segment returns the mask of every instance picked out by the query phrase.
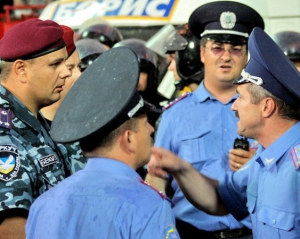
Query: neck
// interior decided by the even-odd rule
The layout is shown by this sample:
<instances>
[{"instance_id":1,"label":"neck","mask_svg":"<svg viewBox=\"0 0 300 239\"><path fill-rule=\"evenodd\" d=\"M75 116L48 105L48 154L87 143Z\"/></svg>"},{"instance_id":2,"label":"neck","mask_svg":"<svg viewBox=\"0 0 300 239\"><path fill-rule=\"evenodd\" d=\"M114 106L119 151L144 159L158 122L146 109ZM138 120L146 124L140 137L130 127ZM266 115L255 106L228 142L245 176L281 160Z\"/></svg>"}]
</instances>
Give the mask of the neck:
<instances>
[{"instance_id":1,"label":"neck","mask_svg":"<svg viewBox=\"0 0 300 239\"><path fill-rule=\"evenodd\" d=\"M260 130L260 134L257 138L256 136L257 141L265 148L269 147L272 143L273 143L285 133L299 121L295 120L292 120L280 119L280 120L269 123L271 122L266 123L264 129Z\"/></svg>"},{"instance_id":2,"label":"neck","mask_svg":"<svg viewBox=\"0 0 300 239\"><path fill-rule=\"evenodd\" d=\"M49 120L52 121L59 106L60 105L59 102L55 102L57 103L53 103L52 105L42 108L41 111L44 117Z\"/></svg>"},{"instance_id":3,"label":"neck","mask_svg":"<svg viewBox=\"0 0 300 239\"><path fill-rule=\"evenodd\" d=\"M23 103L26 108L37 118L38 113L40 109L34 102L30 101L30 98L28 98L26 93L20 91L19 88L20 90L22 86L18 87L14 86L9 86L11 85L4 83L6 82L1 82L1 85L4 87L16 97L19 101Z\"/></svg>"},{"instance_id":4,"label":"neck","mask_svg":"<svg viewBox=\"0 0 300 239\"><path fill-rule=\"evenodd\" d=\"M205 78L204 83L204 85L207 90L217 99L221 102L223 103L227 103L228 101L232 99L232 98L236 93L236 88L238 87L231 82L219 82L207 80Z\"/></svg>"}]
</instances>

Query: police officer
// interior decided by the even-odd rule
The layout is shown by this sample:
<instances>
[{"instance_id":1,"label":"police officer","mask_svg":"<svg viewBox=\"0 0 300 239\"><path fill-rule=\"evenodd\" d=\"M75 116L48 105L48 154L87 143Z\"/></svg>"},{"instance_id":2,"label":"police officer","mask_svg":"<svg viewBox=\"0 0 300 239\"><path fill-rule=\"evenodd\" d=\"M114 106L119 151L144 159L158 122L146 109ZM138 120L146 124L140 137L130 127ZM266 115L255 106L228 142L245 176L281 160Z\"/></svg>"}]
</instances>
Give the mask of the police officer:
<instances>
[{"instance_id":1,"label":"police officer","mask_svg":"<svg viewBox=\"0 0 300 239\"><path fill-rule=\"evenodd\" d=\"M139 77L139 66L137 56L129 48L118 47L105 52L88 67L71 89L59 109L54 119L51 129L51 136L58 142L70 142L79 140L85 155L89 158L86 167L44 194L36 200L30 210L28 221L26 225L27 238L62 238L100 238L112 238L116 239L129 238L151 239L156 238L179 238L174 226L175 220L171 210L171 204L164 196L154 190L141 179L135 170L149 161L152 140L150 136L154 129L147 121L147 113L154 109L153 105L146 103L139 95L136 90ZM45 224L50 226L45 228Z\"/></svg>"},{"instance_id":2,"label":"police officer","mask_svg":"<svg viewBox=\"0 0 300 239\"><path fill-rule=\"evenodd\" d=\"M164 45L166 53L169 54L172 60L168 69L174 72L175 86L180 92L179 96L186 92L190 92L195 91L203 78L204 72L203 73L204 68L203 64L200 60L200 43L199 39L194 36L190 31L187 24L182 24L184 25L177 26L171 34L166 38Z\"/></svg>"},{"instance_id":3,"label":"police officer","mask_svg":"<svg viewBox=\"0 0 300 239\"><path fill-rule=\"evenodd\" d=\"M152 112L149 112L148 116L148 120L150 124L155 128L157 120L158 120L162 112L160 104L161 100L162 101L166 99L160 95L157 91L158 83L159 85L158 72L158 68L157 64L158 59L156 53L147 47L146 46L146 42L142 40L134 38L130 38L119 42L114 45L114 47L126 47L132 50L137 56L139 60L140 73L139 82L138 80L137 90L144 100L156 106L156 110ZM137 171L142 178L145 178L146 174L146 170L142 167L137 169Z\"/></svg>"},{"instance_id":4,"label":"police officer","mask_svg":"<svg viewBox=\"0 0 300 239\"><path fill-rule=\"evenodd\" d=\"M274 41L275 41L287 56L294 64L299 71L300 71L300 32L290 31L284 31L276 33L273 37Z\"/></svg>"},{"instance_id":5,"label":"police officer","mask_svg":"<svg viewBox=\"0 0 300 239\"><path fill-rule=\"evenodd\" d=\"M271 38L261 28L255 28L250 35L249 43L250 59L246 67L242 72L242 77L236 81L239 96L231 107L238 117L237 132L243 136L256 139L260 145L254 157L241 169L236 172L229 172L218 182L204 177L189 164L169 152L157 149L153 151L159 161L156 165L154 161L150 162L148 167L150 171L156 167L156 175L165 177L165 172L159 169L162 168L172 173L189 199L195 206L214 214L225 214L229 211L239 220L250 214L253 227L253 238L270 238L274 239L285 238L294 239L299 238L300 230L299 186L300 182L299 162L300 134L300 111L299 107L300 97L300 73Z\"/></svg>"},{"instance_id":6,"label":"police officer","mask_svg":"<svg viewBox=\"0 0 300 239\"><path fill-rule=\"evenodd\" d=\"M123 36L121 32L115 27L109 24L110 23L101 22L97 23L90 25L89 24L86 28L84 24L79 30L76 36L76 40L89 38L90 39L95 39L99 41L101 43L108 49L112 48L114 44L118 42L123 40Z\"/></svg>"},{"instance_id":7,"label":"police officer","mask_svg":"<svg viewBox=\"0 0 300 239\"><path fill-rule=\"evenodd\" d=\"M1 203L0 212L0 238L25 238L24 228L29 209L34 200L47 190L61 181L75 169L81 168L82 163L78 157L77 152L71 155L63 145L53 142L49 134L49 127L39 110L59 100L67 77L71 77L71 73L64 63L68 57L63 36L64 32L60 25L50 20L44 21L36 19L31 19L18 24L8 30L0 41L1 72L0 77L1 82L0 89L0 106L1 110L0 119L0 199ZM71 168L67 162L72 162Z\"/></svg>"},{"instance_id":8,"label":"police officer","mask_svg":"<svg viewBox=\"0 0 300 239\"><path fill-rule=\"evenodd\" d=\"M236 124L237 120L234 114L230 109L236 97L236 86L232 82L239 77L248 60L247 47L248 37L255 26L264 27L263 19L255 10L246 5L237 2L227 1L218 1L202 5L191 14L188 24L191 31L201 42L200 52L201 60L204 64L204 78L196 91L182 97L164 111L155 139L155 145L170 150L193 165L198 171L214 179L220 179L230 170L228 162L228 155L234 141L239 136L236 132ZM176 219L176 225L181 238L190 238L190 235L201 238L251 238L251 225L249 217L241 222L237 220L230 214L223 216L211 216L195 208L185 197L175 180L171 184L175 192L172 199L174 203L173 209ZM231 150L230 154L237 153L236 157L252 158L252 154L248 151L236 149L237 152ZM160 180L155 178L146 177L150 184ZM161 181L159 186L160 190L167 182ZM241 150L243 152L242 156L238 155ZM236 164L237 168L242 165Z\"/></svg>"},{"instance_id":9,"label":"police officer","mask_svg":"<svg viewBox=\"0 0 300 239\"><path fill-rule=\"evenodd\" d=\"M107 50L103 44L102 44L98 41L94 39L90 39L86 38L87 39L83 39L77 40L75 43L77 51L78 49L79 56L81 63L81 72L82 72L91 64L104 52Z\"/></svg>"}]
</instances>

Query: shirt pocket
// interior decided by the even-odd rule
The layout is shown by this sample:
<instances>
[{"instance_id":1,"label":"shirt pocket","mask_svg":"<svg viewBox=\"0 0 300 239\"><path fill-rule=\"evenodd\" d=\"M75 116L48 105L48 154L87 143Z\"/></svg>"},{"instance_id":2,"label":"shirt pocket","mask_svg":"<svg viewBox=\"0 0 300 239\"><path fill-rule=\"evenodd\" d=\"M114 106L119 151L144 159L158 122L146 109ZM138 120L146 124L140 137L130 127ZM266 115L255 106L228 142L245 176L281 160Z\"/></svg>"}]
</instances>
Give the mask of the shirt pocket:
<instances>
[{"instance_id":1,"label":"shirt pocket","mask_svg":"<svg viewBox=\"0 0 300 239\"><path fill-rule=\"evenodd\" d=\"M205 143L205 135L207 135L211 130L209 127L205 128L202 127L201 129L198 129L193 132L187 133L181 136L180 141L180 149L178 155L183 158L190 163L193 164L205 161L207 160L207 150Z\"/></svg>"},{"instance_id":2,"label":"shirt pocket","mask_svg":"<svg viewBox=\"0 0 300 239\"><path fill-rule=\"evenodd\" d=\"M278 209L271 208L267 206L264 206L259 210L258 215L258 220L264 224L279 230L289 231L294 228L295 218L295 214L291 212L285 211Z\"/></svg>"}]
</instances>

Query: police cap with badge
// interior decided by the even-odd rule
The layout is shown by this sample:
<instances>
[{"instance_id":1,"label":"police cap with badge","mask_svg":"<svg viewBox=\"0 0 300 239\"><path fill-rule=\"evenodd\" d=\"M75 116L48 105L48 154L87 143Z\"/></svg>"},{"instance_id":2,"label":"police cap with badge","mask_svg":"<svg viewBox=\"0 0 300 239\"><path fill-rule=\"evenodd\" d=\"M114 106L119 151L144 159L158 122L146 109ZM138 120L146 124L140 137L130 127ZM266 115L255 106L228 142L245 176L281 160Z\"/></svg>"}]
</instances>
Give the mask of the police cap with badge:
<instances>
[{"instance_id":1,"label":"police cap with badge","mask_svg":"<svg viewBox=\"0 0 300 239\"><path fill-rule=\"evenodd\" d=\"M207 39L212 40L219 42L224 42L233 44L237 45L246 44L248 39L251 32L254 27L259 27L264 29L264 23L263 19L257 11L248 6L241 3L230 1L218 1L205 4L196 9L191 15L189 19L189 27L192 33L198 38L206 37Z\"/></svg>"},{"instance_id":2,"label":"police cap with badge","mask_svg":"<svg viewBox=\"0 0 300 239\"><path fill-rule=\"evenodd\" d=\"M254 28L249 39L248 45L251 58L242 73L242 77L235 81L236 84L252 83L262 87L274 95L292 106L296 106L299 107L300 99L300 74L294 65L273 40L260 28Z\"/></svg>"},{"instance_id":3,"label":"police cap with badge","mask_svg":"<svg viewBox=\"0 0 300 239\"><path fill-rule=\"evenodd\" d=\"M135 53L128 48L124 47L117 47L109 50L105 52L94 61L81 75L74 84L61 104L52 122L50 134L54 141L65 143L68 142L78 141L96 132L104 135L112 131L131 118L142 114L146 114L156 108L143 100L136 90L139 78L139 63Z\"/></svg>"}]
</instances>

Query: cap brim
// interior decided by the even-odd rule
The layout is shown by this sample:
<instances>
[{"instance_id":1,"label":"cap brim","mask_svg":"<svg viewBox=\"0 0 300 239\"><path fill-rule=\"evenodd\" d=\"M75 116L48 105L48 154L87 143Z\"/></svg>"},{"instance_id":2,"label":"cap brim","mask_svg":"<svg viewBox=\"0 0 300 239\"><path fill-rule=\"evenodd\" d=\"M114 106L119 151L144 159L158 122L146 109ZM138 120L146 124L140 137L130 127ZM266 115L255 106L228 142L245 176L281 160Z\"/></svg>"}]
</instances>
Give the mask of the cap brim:
<instances>
[{"instance_id":1,"label":"cap brim","mask_svg":"<svg viewBox=\"0 0 300 239\"><path fill-rule=\"evenodd\" d=\"M242 77L244 76L240 76L232 82L234 83L232 84L238 84L239 85L247 83L249 83L249 81L247 81L247 80Z\"/></svg>"}]
</instances>

